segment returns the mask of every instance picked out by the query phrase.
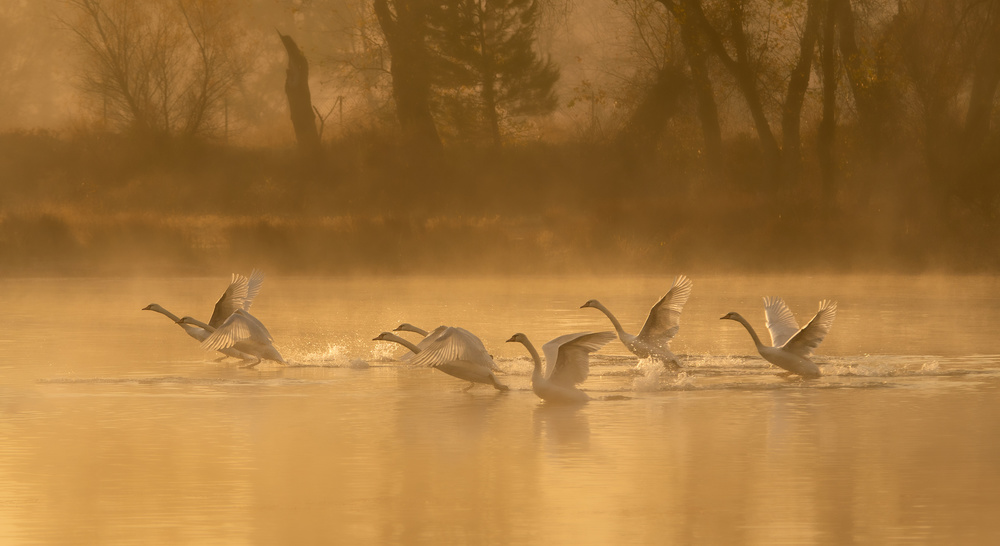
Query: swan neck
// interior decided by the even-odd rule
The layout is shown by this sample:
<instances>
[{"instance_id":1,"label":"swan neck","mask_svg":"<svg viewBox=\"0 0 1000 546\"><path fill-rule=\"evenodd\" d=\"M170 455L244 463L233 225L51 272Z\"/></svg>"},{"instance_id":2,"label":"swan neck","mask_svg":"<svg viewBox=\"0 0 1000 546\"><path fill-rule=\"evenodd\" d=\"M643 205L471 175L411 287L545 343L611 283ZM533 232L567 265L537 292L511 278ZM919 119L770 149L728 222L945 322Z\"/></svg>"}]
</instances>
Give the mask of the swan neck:
<instances>
[{"instance_id":1,"label":"swan neck","mask_svg":"<svg viewBox=\"0 0 1000 546\"><path fill-rule=\"evenodd\" d=\"M428 331L417 327L413 327L413 332L425 337L429 335Z\"/></svg>"},{"instance_id":2,"label":"swan neck","mask_svg":"<svg viewBox=\"0 0 1000 546\"><path fill-rule=\"evenodd\" d=\"M753 340L758 350L765 346L763 345L753 327L741 316L737 315L737 320L746 328Z\"/></svg>"},{"instance_id":3,"label":"swan neck","mask_svg":"<svg viewBox=\"0 0 1000 546\"><path fill-rule=\"evenodd\" d=\"M215 331L216 328L208 324L196 319L188 318L187 322L195 325L211 333Z\"/></svg>"},{"instance_id":4,"label":"swan neck","mask_svg":"<svg viewBox=\"0 0 1000 546\"><path fill-rule=\"evenodd\" d=\"M542 380L543 378L542 372L541 359L537 351L529 341L525 340L523 343L531 356L533 361L532 382L533 384Z\"/></svg>"},{"instance_id":5,"label":"swan neck","mask_svg":"<svg viewBox=\"0 0 1000 546\"><path fill-rule=\"evenodd\" d=\"M164 315L169 318L175 322L179 322L180 318L175 315L162 307L154 308L150 309L151 310Z\"/></svg>"},{"instance_id":6,"label":"swan neck","mask_svg":"<svg viewBox=\"0 0 1000 546\"><path fill-rule=\"evenodd\" d=\"M387 340L392 341L404 346L415 354L420 353L421 349L407 339L397 336L392 336L391 338L387 338Z\"/></svg>"},{"instance_id":7,"label":"swan neck","mask_svg":"<svg viewBox=\"0 0 1000 546\"><path fill-rule=\"evenodd\" d=\"M610 320L620 339L624 340L626 333L618 320L603 304L598 303L595 307L605 314Z\"/></svg>"}]
</instances>

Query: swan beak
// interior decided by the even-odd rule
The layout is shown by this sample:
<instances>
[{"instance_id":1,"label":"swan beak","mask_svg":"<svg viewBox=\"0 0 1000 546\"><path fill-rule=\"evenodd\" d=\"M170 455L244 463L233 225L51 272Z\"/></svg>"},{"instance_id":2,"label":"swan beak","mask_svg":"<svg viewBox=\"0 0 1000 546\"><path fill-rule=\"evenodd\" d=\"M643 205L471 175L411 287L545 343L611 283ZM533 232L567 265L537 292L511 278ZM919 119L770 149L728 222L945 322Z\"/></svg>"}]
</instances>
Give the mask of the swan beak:
<instances>
[{"instance_id":1,"label":"swan beak","mask_svg":"<svg viewBox=\"0 0 1000 546\"><path fill-rule=\"evenodd\" d=\"M517 336L513 336L509 339L505 341L507 342L516 342L515 337Z\"/></svg>"}]
</instances>

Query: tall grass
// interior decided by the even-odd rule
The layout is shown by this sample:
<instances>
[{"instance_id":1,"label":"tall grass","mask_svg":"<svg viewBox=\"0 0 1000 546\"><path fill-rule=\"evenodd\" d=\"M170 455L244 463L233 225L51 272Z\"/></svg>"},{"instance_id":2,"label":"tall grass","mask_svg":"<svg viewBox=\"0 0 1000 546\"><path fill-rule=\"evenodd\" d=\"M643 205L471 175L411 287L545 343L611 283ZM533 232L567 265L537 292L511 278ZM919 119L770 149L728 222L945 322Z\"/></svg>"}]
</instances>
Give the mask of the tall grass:
<instances>
[{"instance_id":1,"label":"tall grass","mask_svg":"<svg viewBox=\"0 0 1000 546\"><path fill-rule=\"evenodd\" d=\"M775 192L759 183L760 171L746 142L729 142L727 162L719 176L707 176L694 159L664 154L637 162L610 145L534 144L506 150L450 149L442 160L429 164L378 135L355 135L329 145L322 160L306 161L293 150L238 148L191 142L145 143L109 134L57 135L37 132L0 134L0 275L83 274L224 273L259 266L289 274L439 273L443 274L725 271L997 271L1000 266L1000 220L987 212L936 201L915 167L904 164L844 168L844 183L833 199L824 199L809 165L802 184Z\"/></svg>"}]
</instances>

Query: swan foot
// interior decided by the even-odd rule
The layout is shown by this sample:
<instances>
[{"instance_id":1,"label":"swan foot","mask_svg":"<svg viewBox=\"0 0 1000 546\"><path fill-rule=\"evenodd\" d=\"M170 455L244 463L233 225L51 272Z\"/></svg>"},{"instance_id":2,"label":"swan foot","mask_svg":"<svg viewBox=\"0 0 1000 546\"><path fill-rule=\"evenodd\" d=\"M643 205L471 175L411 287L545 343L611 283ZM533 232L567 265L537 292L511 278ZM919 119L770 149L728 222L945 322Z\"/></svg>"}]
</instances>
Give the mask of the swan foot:
<instances>
[{"instance_id":1,"label":"swan foot","mask_svg":"<svg viewBox=\"0 0 1000 546\"><path fill-rule=\"evenodd\" d=\"M475 383L474 382L470 382L468 386L466 388L462 389L462 392L467 392L472 389L475 385Z\"/></svg>"},{"instance_id":2,"label":"swan foot","mask_svg":"<svg viewBox=\"0 0 1000 546\"><path fill-rule=\"evenodd\" d=\"M213 359L213 362L220 362L226 359L227 357L228 356L224 355L217 358Z\"/></svg>"}]
</instances>

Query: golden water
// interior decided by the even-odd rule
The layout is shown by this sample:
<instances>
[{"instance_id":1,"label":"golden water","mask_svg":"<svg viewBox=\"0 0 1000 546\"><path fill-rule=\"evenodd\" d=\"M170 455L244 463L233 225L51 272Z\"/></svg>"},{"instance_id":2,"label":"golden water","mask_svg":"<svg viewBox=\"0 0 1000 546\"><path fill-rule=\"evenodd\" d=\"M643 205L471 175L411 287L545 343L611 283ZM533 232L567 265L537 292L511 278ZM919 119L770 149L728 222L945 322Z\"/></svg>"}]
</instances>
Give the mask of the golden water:
<instances>
[{"instance_id":1,"label":"golden water","mask_svg":"<svg viewBox=\"0 0 1000 546\"><path fill-rule=\"evenodd\" d=\"M595 356L585 389L598 400L580 408L542 405L529 389L530 364L522 346L502 342L519 330L540 344L562 333L611 328L601 313L578 306L597 297L618 315L627 330L637 332L649 307L668 287L671 278L313 279L268 278L252 312L267 324L291 368L265 363L253 371L217 361L161 315L139 310L153 301L179 314L206 318L228 279L0 279L0 544L996 544L1000 537L1000 346L1000 281L990 277L697 277L673 348L689 365L681 376L636 361L615 341ZM453 323L479 334L502 367L509 394L479 386L463 394L465 384L437 371L400 366L391 360L400 348L370 339L406 320L426 328ZM718 319L729 310L743 313L764 336L761 295L782 295L802 324L825 297L840 301L837 320L817 354L826 376L813 382L784 377L755 354L749 337L739 324ZM371 367L353 369L358 358Z\"/></svg>"}]
</instances>

